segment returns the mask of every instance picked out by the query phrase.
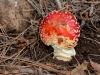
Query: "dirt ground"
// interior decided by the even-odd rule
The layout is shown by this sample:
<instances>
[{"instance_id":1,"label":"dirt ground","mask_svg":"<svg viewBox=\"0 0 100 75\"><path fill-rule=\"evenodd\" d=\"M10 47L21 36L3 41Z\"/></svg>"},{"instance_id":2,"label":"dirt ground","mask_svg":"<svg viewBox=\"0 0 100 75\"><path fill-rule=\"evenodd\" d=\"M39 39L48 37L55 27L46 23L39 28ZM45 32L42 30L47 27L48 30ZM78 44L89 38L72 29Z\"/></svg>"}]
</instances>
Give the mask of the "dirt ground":
<instances>
[{"instance_id":1,"label":"dirt ground","mask_svg":"<svg viewBox=\"0 0 100 75\"><path fill-rule=\"evenodd\" d=\"M94 1L96 0L0 0L0 75L96 75L100 75L99 71L100 71L98 67L100 63L100 1L98 0ZM76 53L76 54L71 61L67 62L62 61L55 58L53 58L53 48L50 46L45 45L41 40L40 38L39 31L39 27L43 18L50 12L55 10L59 10L68 11L74 14L76 17L79 23L81 32L77 46L75 47ZM85 69L83 68L81 69L79 68L79 64L82 68L82 62L84 65L84 61L86 61L88 63ZM79 74L76 70L76 68L80 69L79 71L81 72ZM94 68L93 63L97 65ZM59 2L56 1L60 1L60 5Z\"/></svg>"}]
</instances>

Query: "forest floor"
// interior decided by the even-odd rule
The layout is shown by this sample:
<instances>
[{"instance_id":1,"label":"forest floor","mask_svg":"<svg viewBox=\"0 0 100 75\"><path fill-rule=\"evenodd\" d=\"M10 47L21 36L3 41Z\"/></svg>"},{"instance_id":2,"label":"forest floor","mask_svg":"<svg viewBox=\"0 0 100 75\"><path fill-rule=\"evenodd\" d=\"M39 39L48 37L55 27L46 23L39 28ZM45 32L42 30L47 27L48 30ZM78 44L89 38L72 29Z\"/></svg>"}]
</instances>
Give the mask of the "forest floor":
<instances>
[{"instance_id":1,"label":"forest floor","mask_svg":"<svg viewBox=\"0 0 100 75\"><path fill-rule=\"evenodd\" d=\"M100 1L98 0L0 0L0 75L100 75ZM53 58L53 49L51 46L47 46L41 41L39 31L39 27L41 23L41 22L46 15L55 10L59 10L68 11L74 14L76 17L80 26L81 33L79 39L77 46L75 47L76 53L76 54L71 61L67 62L59 60L58 60L55 58Z\"/></svg>"}]
</instances>

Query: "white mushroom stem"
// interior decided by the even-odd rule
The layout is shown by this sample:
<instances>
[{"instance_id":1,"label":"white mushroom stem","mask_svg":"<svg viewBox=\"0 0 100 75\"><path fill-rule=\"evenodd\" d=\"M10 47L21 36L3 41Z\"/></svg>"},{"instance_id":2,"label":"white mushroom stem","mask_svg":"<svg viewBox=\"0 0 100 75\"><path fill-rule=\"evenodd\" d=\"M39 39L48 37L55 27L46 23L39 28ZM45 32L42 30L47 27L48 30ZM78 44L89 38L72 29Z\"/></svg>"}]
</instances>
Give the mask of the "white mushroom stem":
<instances>
[{"instance_id":1,"label":"white mushroom stem","mask_svg":"<svg viewBox=\"0 0 100 75\"><path fill-rule=\"evenodd\" d=\"M69 61L73 58L71 57L76 55L75 49L74 48L68 49L59 49L56 45L52 45L52 46L54 49L54 57L58 59L58 60Z\"/></svg>"}]
</instances>

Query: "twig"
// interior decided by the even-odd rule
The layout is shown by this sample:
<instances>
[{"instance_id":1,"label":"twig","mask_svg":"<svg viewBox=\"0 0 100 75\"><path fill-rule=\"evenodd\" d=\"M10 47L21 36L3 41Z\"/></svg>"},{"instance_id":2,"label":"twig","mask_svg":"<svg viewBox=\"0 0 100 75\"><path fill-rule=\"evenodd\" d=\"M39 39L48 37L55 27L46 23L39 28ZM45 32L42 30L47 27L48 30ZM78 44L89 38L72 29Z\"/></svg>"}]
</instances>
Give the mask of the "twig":
<instances>
[{"instance_id":1,"label":"twig","mask_svg":"<svg viewBox=\"0 0 100 75\"><path fill-rule=\"evenodd\" d=\"M19 56L26 47L24 47L15 57L10 65L13 66L15 62Z\"/></svg>"},{"instance_id":2,"label":"twig","mask_svg":"<svg viewBox=\"0 0 100 75\"><path fill-rule=\"evenodd\" d=\"M0 61L0 63L1 63L9 59L11 59L15 57L18 53L13 54L12 56L10 56L2 61ZM0 58L4 57L5 56L0 56Z\"/></svg>"},{"instance_id":3,"label":"twig","mask_svg":"<svg viewBox=\"0 0 100 75\"><path fill-rule=\"evenodd\" d=\"M38 10L36 11L43 16L44 16L43 8L42 8L40 3L40 7L34 0L33 1L29 0L27 0L34 8L34 9Z\"/></svg>"},{"instance_id":4,"label":"twig","mask_svg":"<svg viewBox=\"0 0 100 75\"><path fill-rule=\"evenodd\" d=\"M100 42L91 38L87 38L84 34L83 37L80 38L82 38L93 41L94 42L100 45Z\"/></svg>"},{"instance_id":5,"label":"twig","mask_svg":"<svg viewBox=\"0 0 100 75\"><path fill-rule=\"evenodd\" d=\"M24 59L20 58L16 58L16 59L26 63L29 64L34 65L32 66L37 66L45 69L49 71L50 71L63 74L66 75L67 73L67 71L64 71L58 70L52 67L46 65L38 62L36 61L33 62L33 61L25 59L24 57ZM1 56L1 58L7 59L8 58L13 60L15 58L10 58L7 56ZM13 67L12 65L11 67Z\"/></svg>"},{"instance_id":6,"label":"twig","mask_svg":"<svg viewBox=\"0 0 100 75\"><path fill-rule=\"evenodd\" d=\"M79 2L86 3L91 3L89 4L93 3L97 4L100 3L100 1L73 1L73 3L81 3Z\"/></svg>"},{"instance_id":7,"label":"twig","mask_svg":"<svg viewBox=\"0 0 100 75\"><path fill-rule=\"evenodd\" d=\"M38 62L39 62L46 58L52 54L53 54L53 52L44 57L37 61Z\"/></svg>"},{"instance_id":8,"label":"twig","mask_svg":"<svg viewBox=\"0 0 100 75\"><path fill-rule=\"evenodd\" d=\"M60 10L61 8L62 10L62 6L60 0L55 0Z\"/></svg>"},{"instance_id":9,"label":"twig","mask_svg":"<svg viewBox=\"0 0 100 75\"><path fill-rule=\"evenodd\" d=\"M0 43L0 47L3 47L8 46L14 44L18 43L16 42L18 41L8 41Z\"/></svg>"}]
</instances>

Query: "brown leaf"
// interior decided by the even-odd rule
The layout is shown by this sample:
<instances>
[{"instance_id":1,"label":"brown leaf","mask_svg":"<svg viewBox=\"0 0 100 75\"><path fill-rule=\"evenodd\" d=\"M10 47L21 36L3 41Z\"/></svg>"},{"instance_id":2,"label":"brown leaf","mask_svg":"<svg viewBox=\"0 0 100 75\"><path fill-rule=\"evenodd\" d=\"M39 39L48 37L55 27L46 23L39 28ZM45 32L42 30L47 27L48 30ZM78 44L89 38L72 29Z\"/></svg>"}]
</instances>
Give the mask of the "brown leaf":
<instances>
[{"instance_id":1,"label":"brown leaf","mask_svg":"<svg viewBox=\"0 0 100 75\"><path fill-rule=\"evenodd\" d=\"M84 61L82 64L78 64L78 66L76 66L76 68L72 70L71 75L85 75L84 69L85 71L87 68L88 62Z\"/></svg>"},{"instance_id":2,"label":"brown leaf","mask_svg":"<svg viewBox=\"0 0 100 75\"><path fill-rule=\"evenodd\" d=\"M100 71L100 64L93 62L90 58L90 63L93 68L97 71Z\"/></svg>"},{"instance_id":3,"label":"brown leaf","mask_svg":"<svg viewBox=\"0 0 100 75\"><path fill-rule=\"evenodd\" d=\"M96 72L97 75L100 75L100 72Z\"/></svg>"},{"instance_id":4,"label":"brown leaf","mask_svg":"<svg viewBox=\"0 0 100 75\"><path fill-rule=\"evenodd\" d=\"M93 69L97 71L97 75L100 75L100 64L99 64L95 62L93 62L90 58L90 63L92 67L93 68L95 68Z\"/></svg>"}]
</instances>

